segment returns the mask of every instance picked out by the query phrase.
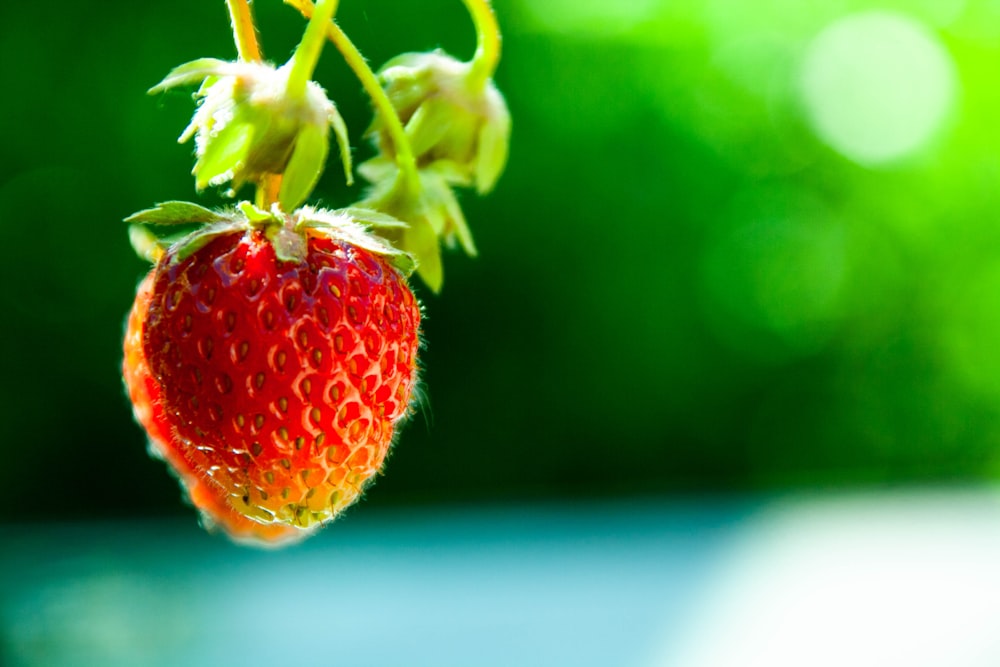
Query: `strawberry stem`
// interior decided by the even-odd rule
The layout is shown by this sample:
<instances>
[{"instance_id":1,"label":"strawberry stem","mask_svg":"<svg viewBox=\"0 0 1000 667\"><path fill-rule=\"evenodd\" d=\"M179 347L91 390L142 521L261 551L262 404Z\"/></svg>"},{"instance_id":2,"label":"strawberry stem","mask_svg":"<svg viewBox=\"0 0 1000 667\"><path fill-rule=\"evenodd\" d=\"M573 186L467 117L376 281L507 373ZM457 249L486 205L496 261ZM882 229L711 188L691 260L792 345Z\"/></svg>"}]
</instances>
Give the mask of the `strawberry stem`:
<instances>
[{"instance_id":1,"label":"strawberry stem","mask_svg":"<svg viewBox=\"0 0 1000 667\"><path fill-rule=\"evenodd\" d=\"M262 60L262 56L257 35L256 27L249 0L226 0L230 15L234 40L237 50L239 60L249 62L258 62ZM268 209L272 203L276 201L281 182L281 174L268 174L263 176L256 186L255 201L259 207Z\"/></svg>"},{"instance_id":2,"label":"strawberry stem","mask_svg":"<svg viewBox=\"0 0 1000 667\"><path fill-rule=\"evenodd\" d=\"M489 0L462 0L473 19L477 35L477 47L472 62L472 67L469 80L476 86L482 87L493 75L499 62L501 50L501 36L495 14Z\"/></svg>"},{"instance_id":3,"label":"strawberry stem","mask_svg":"<svg viewBox=\"0 0 1000 667\"><path fill-rule=\"evenodd\" d=\"M255 195L255 204L260 208L266 210L270 210L271 204L277 201L282 181L282 174L266 174L262 178L256 189Z\"/></svg>"},{"instance_id":4,"label":"strawberry stem","mask_svg":"<svg viewBox=\"0 0 1000 667\"><path fill-rule=\"evenodd\" d=\"M338 0L320 0L315 6L302 39L292 57L291 66L286 87L286 95L288 99L295 100L302 99L306 92L306 87L313 74L325 41L327 24L331 23L337 8Z\"/></svg>"},{"instance_id":5,"label":"strawberry stem","mask_svg":"<svg viewBox=\"0 0 1000 667\"><path fill-rule=\"evenodd\" d=\"M234 40L240 60L251 62L261 60L261 54L251 9L248 0L227 0L232 26Z\"/></svg>"},{"instance_id":6,"label":"strawberry stem","mask_svg":"<svg viewBox=\"0 0 1000 667\"><path fill-rule=\"evenodd\" d=\"M415 157L404 127L395 109L366 60L344 31L332 20L328 20L326 27L326 36L336 46L370 98L386 129L394 145L395 151L395 159L402 185L412 194L419 193L420 185ZM314 6L311 0L283 0L296 9L307 19L311 19L318 7Z\"/></svg>"}]
</instances>

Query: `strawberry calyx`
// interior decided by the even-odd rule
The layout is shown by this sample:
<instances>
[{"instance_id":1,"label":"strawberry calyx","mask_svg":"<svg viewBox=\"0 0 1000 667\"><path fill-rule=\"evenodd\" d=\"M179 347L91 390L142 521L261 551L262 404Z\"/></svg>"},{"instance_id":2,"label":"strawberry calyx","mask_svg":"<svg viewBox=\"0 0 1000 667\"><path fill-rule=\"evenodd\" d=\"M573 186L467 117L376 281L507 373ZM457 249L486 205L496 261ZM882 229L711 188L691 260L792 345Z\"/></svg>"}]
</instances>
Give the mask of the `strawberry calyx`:
<instances>
[{"instance_id":1,"label":"strawberry calyx","mask_svg":"<svg viewBox=\"0 0 1000 667\"><path fill-rule=\"evenodd\" d=\"M468 256L476 257L477 250L457 197L451 185L458 176L458 170L452 162L441 160L417 170L419 187L416 191L407 187L395 162L384 156L379 156L362 164L359 169L362 176L374 183L362 204L407 221L404 226L387 228L383 235L396 246L414 255L417 262L417 273L432 291L440 293L443 283L443 266L441 254L441 240L449 249L459 244Z\"/></svg>"},{"instance_id":2,"label":"strawberry calyx","mask_svg":"<svg viewBox=\"0 0 1000 667\"><path fill-rule=\"evenodd\" d=\"M129 235L133 248L140 257L155 263L168 254L172 263L181 262L218 237L236 232L251 230L260 230L273 246L277 260L285 262L299 262L305 257L308 235L323 236L359 247L383 258L407 278L417 269L417 262L413 255L396 247L376 232L390 234L406 228L407 224L385 213L362 207L351 207L333 210L304 206L290 213L285 213L276 202L268 211L244 200L231 208L212 210L189 202L167 201L129 216L125 221L130 224Z\"/></svg>"}]
</instances>

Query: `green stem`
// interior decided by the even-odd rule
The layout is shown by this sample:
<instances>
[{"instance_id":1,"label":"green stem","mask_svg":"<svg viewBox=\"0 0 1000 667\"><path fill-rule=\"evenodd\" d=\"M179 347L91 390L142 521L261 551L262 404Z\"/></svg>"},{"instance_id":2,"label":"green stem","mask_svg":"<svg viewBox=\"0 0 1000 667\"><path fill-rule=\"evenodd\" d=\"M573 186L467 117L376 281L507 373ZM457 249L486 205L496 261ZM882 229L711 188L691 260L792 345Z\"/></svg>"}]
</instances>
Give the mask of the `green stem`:
<instances>
[{"instance_id":1,"label":"green stem","mask_svg":"<svg viewBox=\"0 0 1000 667\"><path fill-rule=\"evenodd\" d=\"M239 59L248 62L260 61L262 57L259 46L254 21L248 0L226 0L230 15L234 39Z\"/></svg>"},{"instance_id":2,"label":"green stem","mask_svg":"<svg viewBox=\"0 0 1000 667\"><path fill-rule=\"evenodd\" d=\"M294 100L300 99L305 95L307 84L311 79L316 66L325 41L327 24L330 24L337 8L338 0L319 0L310 19L302 39L293 55L286 90L287 97Z\"/></svg>"},{"instance_id":3,"label":"green stem","mask_svg":"<svg viewBox=\"0 0 1000 667\"><path fill-rule=\"evenodd\" d=\"M239 60L247 62L259 62L262 58L251 8L249 0L227 0L232 26L234 41L236 45ZM281 181L281 174L264 174L256 184L255 200L259 208L268 209L273 201L277 201L277 194Z\"/></svg>"},{"instance_id":4,"label":"green stem","mask_svg":"<svg viewBox=\"0 0 1000 667\"><path fill-rule=\"evenodd\" d=\"M489 0L462 0L473 19L477 35L477 47L472 62L472 70L470 74L470 80L483 84L493 76L499 62L501 50L501 35L496 17Z\"/></svg>"},{"instance_id":5,"label":"green stem","mask_svg":"<svg viewBox=\"0 0 1000 667\"><path fill-rule=\"evenodd\" d=\"M404 127L395 109L366 60L347 35L332 19L326 25L326 35L340 52L370 98L393 143L395 151L395 159L402 185L412 194L418 193L420 188L419 177L415 158ZM318 11L318 6L314 7L311 0L285 0L286 4L293 6L304 16L311 21Z\"/></svg>"},{"instance_id":6,"label":"green stem","mask_svg":"<svg viewBox=\"0 0 1000 667\"><path fill-rule=\"evenodd\" d=\"M408 137L399 116L371 68L351 40L336 23L331 22L328 32L328 36L338 49L370 98L385 127L394 145L395 159L403 186L412 194L419 192L420 186L416 160Z\"/></svg>"}]
</instances>

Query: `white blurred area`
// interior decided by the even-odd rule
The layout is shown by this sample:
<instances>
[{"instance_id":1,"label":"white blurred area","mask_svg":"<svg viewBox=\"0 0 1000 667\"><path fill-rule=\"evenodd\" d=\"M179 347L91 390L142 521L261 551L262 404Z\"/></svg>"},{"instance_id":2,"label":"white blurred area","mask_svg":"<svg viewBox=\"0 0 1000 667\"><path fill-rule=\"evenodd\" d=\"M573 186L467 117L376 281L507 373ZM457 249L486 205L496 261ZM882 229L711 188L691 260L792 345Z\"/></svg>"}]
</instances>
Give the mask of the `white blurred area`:
<instances>
[{"instance_id":1,"label":"white blurred area","mask_svg":"<svg viewBox=\"0 0 1000 667\"><path fill-rule=\"evenodd\" d=\"M0 560L0 662L4 667L118 665L314 665L466 667L785 667L866 666L986 667L1000 664L1000 494L993 489L762 498L697 499L438 509L394 513L357 507L349 517L302 546L279 552L250 551L204 533L191 521L5 527Z\"/></svg>"},{"instance_id":2,"label":"white blurred area","mask_svg":"<svg viewBox=\"0 0 1000 667\"><path fill-rule=\"evenodd\" d=\"M954 65L950 56L938 39L926 26L906 14L881 10L869 10L838 19L821 31L810 44L801 69L801 90L806 114L818 136L841 154L863 165L876 166L907 157L925 146L941 128L955 102L957 85Z\"/></svg>"},{"instance_id":3,"label":"white blurred area","mask_svg":"<svg viewBox=\"0 0 1000 667\"><path fill-rule=\"evenodd\" d=\"M680 646L667 646L655 665L693 667L842 667L988 667L1000 665L1000 499L994 490L977 493L927 492L777 502L742 528L742 544L735 547L693 611L693 626Z\"/></svg>"}]
</instances>

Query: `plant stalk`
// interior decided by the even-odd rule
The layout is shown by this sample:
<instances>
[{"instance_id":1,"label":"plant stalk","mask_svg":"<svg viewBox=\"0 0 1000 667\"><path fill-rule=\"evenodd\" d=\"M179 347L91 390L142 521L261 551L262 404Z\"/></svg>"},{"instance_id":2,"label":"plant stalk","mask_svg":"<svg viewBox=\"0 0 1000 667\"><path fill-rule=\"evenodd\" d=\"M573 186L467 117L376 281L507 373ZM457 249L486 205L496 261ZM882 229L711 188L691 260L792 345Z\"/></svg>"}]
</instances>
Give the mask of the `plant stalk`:
<instances>
[{"instance_id":1,"label":"plant stalk","mask_svg":"<svg viewBox=\"0 0 1000 667\"><path fill-rule=\"evenodd\" d=\"M237 50L239 60L247 62L261 62L262 56L249 0L227 0L232 26L234 40ZM281 174L264 174L256 184L255 195L255 203L260 208L268 210L272 203L276 201L282 178Z\"/></svg>"},{"instance_id":2,"label":"plant stalk","mask_svg":"<svg viewBox=\"0 0 1000 667\"><path fill-rule=\"evenodd\" d=\"M404 127L395 109L366 60L344 31L334 21L329 20L326 25L326 36L336 46L370 98L394 145L396 164L399 170L403 185L411 194L419 193L420 186L415 157ZM283 0L296 9L305 17L311 21L318 9L310 0Z\"/></svg>"},{"instance_id":3,"label":"plant stalk","mask_svg":"<svg viewBox=\"0 0 1000 667\"><path fill-rule=\"evenodd\" d=\"M285 94L292 99L300 99L305 95L307 84L311 79L324 44L327 30L326 26L331 23L338 5L338 0L320 0L315 6L302 39L293 55Z\"/></svg>"},{"instance_id":4,"label":"plant stalk","mask_svg":"<svg viewBox=\"0 0 1000 667\"><path fill-rule=\"evenodd\" d=\"M234 40L240 61L256 62L262 59L249 0L226 0L230 15Z\"/></svg>"},{"instance_id":5,"label":"plant stalk","mask_svg":"<svg viewBox=\"0 0 1000 667\"><path fill-rule=\"evenodd\" d=\"M501 35L496 17L491 4L490 0L462 0L473 19L477 35L477 47L472 62L472 70L469 78L478 85L482 85L493 76L499 62L501 51Z\"/></svg>"}]
</instances>

